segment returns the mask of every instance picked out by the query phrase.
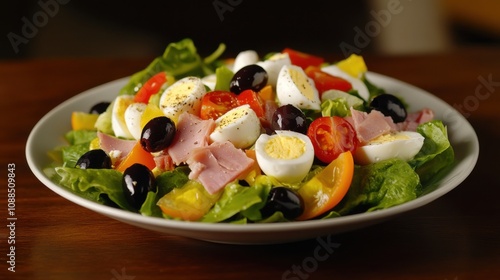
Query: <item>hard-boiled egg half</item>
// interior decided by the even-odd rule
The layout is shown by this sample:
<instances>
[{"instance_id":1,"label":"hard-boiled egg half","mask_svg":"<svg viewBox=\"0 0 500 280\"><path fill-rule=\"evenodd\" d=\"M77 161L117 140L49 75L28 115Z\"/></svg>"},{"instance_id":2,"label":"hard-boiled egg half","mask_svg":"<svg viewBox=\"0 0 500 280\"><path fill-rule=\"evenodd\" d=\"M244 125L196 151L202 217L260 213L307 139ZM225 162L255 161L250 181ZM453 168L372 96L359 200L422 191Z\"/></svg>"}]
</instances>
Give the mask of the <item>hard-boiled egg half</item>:
<instances>
[{"instance_id":1,"label":"hard-boiled egg half","mask_svg":"<svg viewBox=\"0 0 500 280\"><path fill-rule=\"evenodd\" d=\"M366 144L356 149L354 153L354 159L357 164L364 165L392 158L398 158L406 161L410 160L419 152L422 147L424 142L424 138L420 133L411 131L401 131L382 135L372 140Z\"/></svg>"},{"instance_id":2,"label":"hard-boiled egg half","mask_svg":"<svg viewBox=\"0 0 500 280\"><path fill-rule=\"evenodd\" d=\"M310 139L307 135L292 131L282 130L278 130L275 134L271 135L263 134L258 138L255 144L256 158L259 166L266 175L274 177L282 183L297 183L304 179L310 170L314 160L314 149Z\"/></svg>"},{"instance_id":3,"label":"hard-boiled egg half","mask_svg":"<svg viewBox=\"0 0 500 280\"><path fill-rule=\"evenodd\" d=\"M128 128L125 119L125 113L127 109L130 105L134 103L134 97L130 95L121 95L116 97L113 103L112 112L111 122L113 131L116 137L133 138L133 137Z\"/></svg>"},{"instance_id":4,"label":"hard-boiled egg half","mask_svg":"<svg viewBox=\"0 0 500 280\"><path fill-rule=\"evenodd\" d=\"M144 112L147 106L147 104L139 102L137 102L129 105L125 111L124 116L125 121L128 129L130 133L134 139L139 140L141 136L142 129L141 124L141 119Z\"/></svg>"},{"instance_id":5,"label":"hard-boiled egg half","mask_svg":"<svg viewBox=\"0 0 500 280\"><path fill-rule=\"evenodd\" d=\"M232 69L233 73L235 73L243 67L248 65L257 63L259 60L259 56L257 52L253 50L245 50L247 51L242 51L238 53L238 54L235 58L234 63Z\"/></svg>"},{"instance_id":6,"label":"hard-boiled egg half","mask_svg":"<svg viewBox=\"0 0 500 280\"><path fill-rule=\"evenodd\" d=\"M177 123L178 118L184 111L192 114L198 115L201 107L201 100L206 92L205 86L200 77L189 76L177 81L166 89L162 94L160 98L160 107L164 114L176 123Z\"/></svg>"},{"instance_id":7,"label":"hard-boiled egg half","mask_svg":"<svg viewBox=\"0 0 500 280\"><path fill-rule=\"evenodd\" d=\"M332 65L321 69L323 71L332 75L338 77L342 78L348 81L352 86L354 90L357 90L358 94L365 100L369 100L369 96L370 96L368 89L364 82L359 78L354 77L340 69L337 65Z\"/></svg>"},{"instance_id":8,"label":"hard-boiled egg half","mask_svg":"<svg viewBox=\"0 0 500 280\"><path fill-rule=\"evenodd\" d=\"M276 90L278 100L281 105L291 104L300 109L320 110L321 101L320 100L318 91L314 85L314 82L309 78L301 67L294 65L285 65L280 70L277 81Z\"/></svg>"},{"instance_id":9,"label":"hard-boiled egg half","mask_svg":"<svg viewBox=\"0 0 500 280\"><path fill-rule=\"evenodd\" d=\"M277 81L281 68L286 65L291 65L291 61L288 53L276 53L271 56L267 59L266 60L257 62L257 65L261 66L268 74L268 84L274 87L276 87L277 83Z\"/></svg>"},{"instance_id":10,"label":"hard-boiled egg half","mask_svg":"<svg viewBox=\"0 0 500 280\"><path fill-rule=\"evenodd\" d=\"M211 142L220 142L229 141L237 148L246 148L252 145L258 138L261 132L261 126L259 118L249 105L246 104L232 109L215 120L216 126L214 130L210 135Z\"/></svg>"}]
</instances>

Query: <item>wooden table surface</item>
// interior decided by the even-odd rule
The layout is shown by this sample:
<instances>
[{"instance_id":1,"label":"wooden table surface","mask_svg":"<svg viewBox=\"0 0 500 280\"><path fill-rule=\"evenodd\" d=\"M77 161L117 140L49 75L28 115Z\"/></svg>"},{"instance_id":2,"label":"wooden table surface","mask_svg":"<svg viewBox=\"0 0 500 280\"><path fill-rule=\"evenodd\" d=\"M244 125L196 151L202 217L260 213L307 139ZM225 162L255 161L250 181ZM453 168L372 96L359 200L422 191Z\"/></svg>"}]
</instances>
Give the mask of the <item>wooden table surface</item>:
<instances>
[{"instance_id":1,"label":"wooden table surface","mask_svg":"<svg viewBox=\"0 0 500 280\"><path fill-rule=\"evenodd\" d=\"M111 80L128 75L144 67L150 59L49 59L0 62L1 128L0 216L3 220L0 232L0 279L291 279L427 279L446 280L481 279L500 279L500 152L500 48L460 49L446 54L393 57L365 56L369 70L400 79L430 92L452 105L462 105L464 114L475 129L480 141L480 155L475 170L462 184L441 198L425 206L393 219L370 227L329 237L340 246L320 261L313 262L315 251L319 245L316 239L277 245L224 245L158 233L119 222L72 203L57 195L38 181L27 166L24 148L29 132L40 118L59 103L87 89ZM9 229L8 212L8 173L15 173L16 182L15 203L15 229ZM9 242L15 238L15 272L9 272L11 253ZM9 164L14 164L16 169L9 171Z\"/></svg>"}]
</instances>

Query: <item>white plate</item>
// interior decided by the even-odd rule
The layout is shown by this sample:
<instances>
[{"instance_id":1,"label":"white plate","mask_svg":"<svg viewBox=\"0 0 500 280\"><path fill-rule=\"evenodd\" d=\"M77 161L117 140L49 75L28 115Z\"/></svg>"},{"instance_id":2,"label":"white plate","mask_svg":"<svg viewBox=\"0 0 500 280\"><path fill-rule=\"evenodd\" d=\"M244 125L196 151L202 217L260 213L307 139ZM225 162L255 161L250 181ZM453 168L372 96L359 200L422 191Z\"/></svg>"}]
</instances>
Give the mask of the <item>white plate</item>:
<instances>
[{"instance_id":1,"label":"white plate","mask_svg":"<svg viewBox=\"0 0 500 280\"><path fill-rule=\"evenodd\" d=\"M47 156L47 152L57 146L66 144L62 136L70 129L70 116L73 111L86 111L94 104L101 101L112 101L128 78L119 79L88 90L64 102L45 115L36 125L31 132L27 141L26 150L26 155L29 166L36 177L51 190L72 202L94 211L125 223L160 232L213 242L239 244L266 244L291 242L344 232L375 224L427 204L444 195L460 184L471 173L478 159L479 147L477 136L473 128L465 118L453 108L440 99L421 89L386 76L370 72L367 77L370 81L389 92L403 97L410 106L410 112L427 107L433 109L436 114L436 118L443 120L448 126L448 133L456 154L456 162L452 169L439 183L436 189L429 193L412 201L388 209L324 220L317 220L286 223L237 225L231 224L211 224L196 222L175 221L143 216L130 212L106 206L84 199L53 183L43 174L43 168L49 164L50 160Z\"/></svg>"}]
</instances>

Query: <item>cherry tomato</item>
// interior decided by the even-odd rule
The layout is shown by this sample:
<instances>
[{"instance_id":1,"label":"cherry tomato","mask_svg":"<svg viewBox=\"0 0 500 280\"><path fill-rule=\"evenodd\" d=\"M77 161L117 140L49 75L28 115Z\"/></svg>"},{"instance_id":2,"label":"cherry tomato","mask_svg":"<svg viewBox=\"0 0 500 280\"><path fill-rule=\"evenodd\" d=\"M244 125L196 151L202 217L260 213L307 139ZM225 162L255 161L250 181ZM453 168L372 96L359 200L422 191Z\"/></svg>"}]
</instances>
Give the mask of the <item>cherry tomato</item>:
<instances>
[{"instance_id":1,"label":"cherry tomato","mask_svg":"<svg viewBox=\"0 0 500 280\"><path fill-rule=\"evenodd\" d=\"M265 103L264 102L257 92L256 92L251 89L248 89L243 91L237 96L237 100L238 106L244 105L246 104L250 105L251 109L255 111L256 115L260 118L264 117L264 112L265 114L264 107Z\"/></svg>"},{"instance_id":2,"label":"cherry tomato","mask_svg":"<svg viewBox=\"0 0 500 280\"><path fill-rule=\"evenodd\" d=\"M162 71L156 74L149 79L144 84L139 90L135 96L134 98L134 102L148 103L151 96L159 92L161 88L167 81L167 77L166 73Z\"/></svg>"},{"instance_id":3,"label":"cherry tomato","mask_svg":"<svg viewBox=\"0 0 500 280\"><path fill-rule=\"evenodd\" d=\"M304 201L304 212L296 220L306 220L314 218L325 213L334 207L343 199L350 187L352 181L354 170L354 163L352 153L349 151L342 153L319 173L301 187L298 191L298 193Z\"/></svg>"},{"instance_id":4,"label":"cherry tomato","mask_svg":"<svg viewBox=\"0 0 500 280\"><path fill-rule=\"evenodd\" d=\"M306 75L314 81L316 87L319 91L320 95L327 90L333 89L342 91L347 92L352 89L351 83L343 78L334 76L321 70L321 68L314 66L310 66L305 69Z\"/></svg>"},{"instance_id":5,"label":"cherry tomato","mask_svg":"<svg viewBox=\"0 0 500 280\"><path fill-rule=\"evenodd\" d=\"M329 163L336 159L341 153L348 151L353 152L359 145L359 141L357 138L355 130L349 122L343 118L336 116L331 117L321 117L314 120L310 125L307 132L308 137L311 139L314 149L316 158L325 163Z\"/></svg>"},{"instance_id":6,"label":"cherry tomato","mask_svg":"<svg viewBox=\"0 0 500 280\"><path fill-rule=\"evenodd\" d=\"M292 64L299 66L304 69L305 69L309 66L317 66L319 67L323 62L324 64L324 58L310 54L302 52L290 48L286 48L281 52L284 53L288 53L289 56Z\"/></svg>"},{"instance_id":7,"label":"cherry tomato","mask_svg":"<svg viewBox=\"0 0 500 280\"><path fill-rule=\"evenodd\" d=\"M148 167L151 171L156 167L156 163L152 154L144 150L144 149L139 141L138 141L129 153L119 164L115 169L123 173L126 169L136 163L139 163Z\"/></svg>"},{"instance_id":8,"label":"cherry tomato","mask_svg":"<svg viewBox=\"0 0 500 280\"><path fill-rule=\"evenodd\" d=\"M227 91L221 91L217 90L206 93L202 99L202 103L200 113L200 118L205 120L208 119L216 119L221 116L225 113L234 108L238 106L237 95L231 92Z\"/></svg>"}]
</instances>

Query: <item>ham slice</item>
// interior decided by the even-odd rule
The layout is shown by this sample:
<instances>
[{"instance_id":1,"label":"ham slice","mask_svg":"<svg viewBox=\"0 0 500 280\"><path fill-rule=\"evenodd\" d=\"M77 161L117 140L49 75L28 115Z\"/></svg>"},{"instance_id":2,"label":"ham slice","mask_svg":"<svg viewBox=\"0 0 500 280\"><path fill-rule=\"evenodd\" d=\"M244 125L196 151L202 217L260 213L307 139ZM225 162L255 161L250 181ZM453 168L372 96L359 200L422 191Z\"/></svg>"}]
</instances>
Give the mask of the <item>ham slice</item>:
<instances>
[{"instance_id":1,"label":"ham slice","mask_svg":"<svg viewBox=\"0 0 500 280\"><path fill-rule=\"evenodd\" d=\"M227 141L225 142L215 142L206 147L193 150L187 162L191 171L189 175L189 179L196 179L202 183L206 190L211 194L217 193L221 190L229 183L247 172L251 169L255 161L247 156L241 149L237 149L231 142Z\"/></svg>"},{"instance_id":2,"label":"ham slice","mask_svg":"<svg viewBox=\"0 0 500 280\"><path fill-rule=\"evenodd\" d=\"M160 170L165 171L169 171L174 169L175 168L175 164L173 162L172 158L167 154L162 153L153 157L154 160L157 168Z\"/></svg>"},{"instance_id":3,"label":"ham slice","mask_svg":"<svg viewBox=\"0 0 500 280\"><path fill-rule=\"evenodd\" d=\"M215 121L211 119L207 120L203 120L195 115L186 112L181 114L178 120L175 137L167 152L170 156L175 164L179 165L187 161L192 151L197 148L208 146L209 136L211 132L215 129Z\"/></svg>"},{"instance_id":4,"label":"ham slice","mask_svg":"<svg viewBox=\"0 0 500 280\"><path fill-rule=\"evenodd\" d=\"M366 144L371 140L381 135L392 132L399 131L416 131L417 126L423 123L433 120L434 116L434 112L430 108L425 108L419 111L408 114L405 121L398 123L393 122L392 118L384 116L380 111L373 110L369 113L356 110L351 107L351 116L346 118L354 128L357 134L358 139L362 144Z\"/></svg>"},{"instance_id":5,"label":"ham slice","mask_svg":"<svg viewBox=\"0 0 500 280\"><path fill-rule=\"evenodd\" d=\"M422 109L422 110L412 113L409 114L404 122L398 124L400 130L409 131L416 131L416 128L421 124L430 121L434 119L434 113L431 109L427 108Z\"/></svg>"},{"instance_id":6,"label":"ham slice","mask_svg":"<svg viewBox=\"0 0 500 280\"><path fill-rule=\"evenodd\" d=\"M99 140L101 149L105 151L110 156L114 157L114 164L117 165L127 156L137 142L136 140L126 140L115 137L101 132L97 132L97 136Z\"/></svg>"},{"instance_id":7,"label":"ham slice","mask_svg":"<svg viewBox=\"0 0 500 280\"><path fill-rule=\"evenodd\" d=\"M369 113L364 112L351 108L351 118L347 119L353 126L356 131L358 139L362 144L364 144L377 137L384 134L388 133L392 131L397 131L398 129L397 125L393 122L392 118L384 116L380 111L373 110Z\"/></svg>"}]
</instances>

